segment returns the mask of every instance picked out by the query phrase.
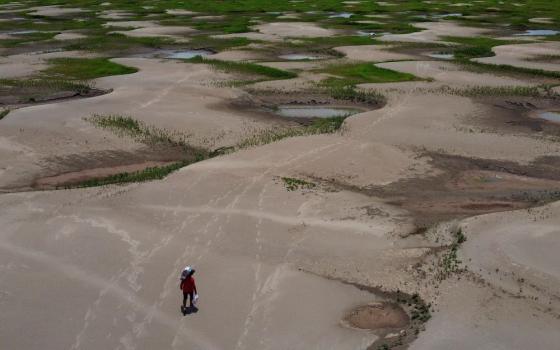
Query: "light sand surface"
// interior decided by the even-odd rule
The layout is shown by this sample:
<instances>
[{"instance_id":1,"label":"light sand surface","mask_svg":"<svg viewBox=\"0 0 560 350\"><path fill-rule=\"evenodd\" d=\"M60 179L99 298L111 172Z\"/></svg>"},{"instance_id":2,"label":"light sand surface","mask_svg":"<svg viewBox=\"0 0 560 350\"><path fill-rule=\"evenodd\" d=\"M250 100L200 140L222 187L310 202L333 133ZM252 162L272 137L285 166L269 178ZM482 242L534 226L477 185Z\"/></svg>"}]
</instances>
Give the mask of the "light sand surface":
<instances>
[{"instance_id":1,"label":"light sand surface","mask_svg":"<svg viewBox=\"0 0 560 350\"><path fill-rule=\"evenodd\" d=\"M252 27L256 32L217 35L214 37L221 38L244 37L250 39L268 41L282 41L288 38L306 38L330 36L336 35L337 31L320 27L314 23L300 22L273 22L271 23L265 23Z\"/></svg>"},{"instance_id":2,"label":"light sand surface","mask_svg":"<svg viewBox=\"0 0 560 350\"><path fill-rule=\"evenodd\" d=\"M196 16L191 18L194 20L198 20L202 21L207 20L219 20L224 18L224 16L218 15L209 15L207 16Z\"/></svg>"},{"instance_id":3,"label":"light sand surface","mask_svg":"<svg viewBox=\"0 0 560 350\"><path fill-rule=\"evenodd\" d=\"M486 73L482 73L468 72L463 70L458 66L452 63L437 61L408 61L404 62L389 62L377 64L379 67L398 71L413 74L421 78L430 78L440 83L445 83L446 85L475 86L523 86L538 85L537 82L531 83L530 81L506 77L502 77Z\"/></svg>"},{"instance_id":4,"label":"light sand surface","mask_svg":"<svg viewBox=\"0 0 560 350\"><path fill-rule=\"evenodd\" d=\"M344 54L348 59L353 60L377 62L389 61L394 60L407 60L414 59L416 56L405 54L388 51L391 47L390 45L361 45L359 46L350 46L336 47L335 50L340 52Z\"/></svg>"},{"instance_id":5,"label":"light sand surface","mask_svg":"<svg viewBox=\"0 0 560 350\"><path fill-rule=\"evenodd\" d=\"M319 68L327 64L325 61L317 60L310 61L290 61L268 62L263 62L259 64L280 69L291 70L310 70Z\"/></svg>"},{"instance_id":6,"label":"light sand surface","mask_svg":"<svg viewBox=\"0 0 560 350\"><path fill-rule=\"evenodd\" d=\"M80 13L89 11L83 9L77 8L61 7L59 6L54 6L43 6L31 8L32 12L29 13L34 16L55 17L62 16Z\"/></svg>"},{"instance_id":7,"label":"light sand surface","mask_svg":"<svg viewBox=\"0 0 560 350\"><path fill-rule=\"evenodd\" d=\"M390 99L388 106L380 110L376 110L350 117L346 122L351 137L356 139L373 141L401 147L412 147L420 145L428 150L437 151L470 157L493 159L508 159L525 163L537 157L560 153L560 145L554 142L542 140L520 135L516 136L491 133L469 133L459 127L470 118L484 115L484 109L467 98L454 96L406 93L396 95Z\"/></svg>"},{"instance_id":8,"label":"light sand surface","mask_svg":"<svg viewBox=\"0 0 560 350\"><path fill-rule=\"evenodd\" d=\"M423 30L417 32L406 34L389 34L381 36L380 40L385 41L418 42L443 42L440 38L440 36L451 36L468 37L482 35L490 30L485 29L461 26L455 23L445 21L447 22L428 22L415 24L415 26Z\"/></svg>"},{"instance_id":9,"label":"light sand surface","mask_svg":"<svg viewBox=\"0 0 560 350\"><path fill-rule=\"evenodd\" d=\"M197 164L169 177L167 181L137 186L65 192L5 195L0 198L3 207L11 207L2 217L2 266L14 266L1 272L8 305L16 290L21 290L17 298L26 300L24 308L6 310L11 314L34 315L41 301L32 298L39 290L49 297L49 304L41 308L41 315L24 322L30 326L27 337L10 337L9 347L34 349L51 343L58 347L99 348L125 344L140 349L160 348L251 349L264 345L272 349L298 348L313 349L352 349L365 347L376 337L370 333L340 327L339 321L349 309L378 299L371 294L353 287L297 271L295 266L305 266L309 270L326 268L334 273L348 269L349 258L365 267L373 256L392 255L393 246L384 236L384 232L404 227L387 219L364 216L360 207L372 203L367 197L346 192L303 195L286 191L274 176L321 155L329 146L308 147L302 154L300 149L279 144ZM200 311L195 316L183 318L179 313L178 272L186 260L196 265L199 272ZM54 332L43 316L57 313L61 320L55 325L66 332ZM23 212L33 216L24 226L9 224L23 219ZM39 238L34 234L36 225L41 225L46 233ZM1 331L10 332L22 326L17 321ZM55 274L51 279L37 283L44 274ZM99 249L106 252L106 259L97 259ZM70 292L74 298L56 298ZM97 338L98 333L108 333L112 335ZM25 279L27 288L19 288ZM64 239L64 245L55 244Z\"/></svg>"},{"instance_id":10,"label":"light sand surface","mask_svg":"<svg viewBox=\"0 0 560 350\"><path fill-rule=\"evenodd\" d=\"M410 349L495 349L499 348L519 349L532 347L542 349L554 349L560 340L560 334L554 330L560 326L557 292L560 286L559 260L557 252L560 248L559 203L554 203L543 207L528 210L491 214L467 219L462 223L467 239L461 252L461 258L471 270L480 275L488 286L460 280L455 286L447 282L439 311L424 332Z\"/></svg>"},{"instance_id":11,"label":"light sand surface","mask_svg":"<svg viewBox=\"0 0 560 350\"><path fill-rule=\"evenodd\" d=\"M58 40L71 40L82 39L87 37L86 35L79 33L73 32L67 31L69 32L65 32L55 35L53 38L53 39Z\"/></svg>"},{"instance_id":12,"label":"light sand surface","mask_svg":"<svg viewBox=\"0 0 560 350\"><path fill-rule=\"evenodd\" d=\"M252 61L262 59L262 55L257 51L245 50L238 49L240 50L228 50L217 53L211 56L211 58L220 60L229 61Z\"/></svg>"},{"instance_id":13,"label":"light sand surface","mask_svg":"<svg viewBox=\"0 0 560 350\"><path fill-rule=\"evenodd\" d=\"M539 349L555 349L560 339L560 334L556 331L560 325L557 316L543 312L544 306L528 299L513 297L496 293L495 289L487 288L481 285L462 280L452 284L448 283L441 287L443 296L440 300L439 310L429 322L426 329L410 347L411 350L445 350L449 349L468 350L476 348L481 350L534 348Z\"/></svg>"},{"instance_id":14,"label":"light sand surface","mask_svg":"<svg viewBox=\"0 0 560 350\"><path fill-rule=\"evenodd\" d=\"M169 9L165 11L167 14L176 15L194 15L197 13L192 11L181 9Z\"/></svg>"},{"instance_id":15,"label":"light sand surface","mask_svg":"<svg viewBox=\"0 0 560 350\"><path fill-rule=\"evenodd\" d=\"M97 17L104 19L117 20L126 19L130 17L134 16L134 14L126 11L120 10L105 10L107 11L102 11L100 15Z\"/></svg>"},{"instance_id":16,"label":"light sand surface","mask_svg":"<svg viewBox=\"0 0 560 350\"><path fill-rule=\"evenodd\" d=\"M251 85L253 87L258 89L269 90L276 90L289 92L292 91L299 91L306 90L314 86L321 81L329 77L331 75L320 73L301 72L296 78L290 79L271 81L265 81L256 83ZM266 65L278 68L284 66L285 62L279 62L275 63L266 63ZM290 64L289 62L285 64Z\"/></svg>"},{"instance_id":17,"label":"light sand surface","mask_svg":"<svg viewBox=\"0 0 560 350\"><path fill-rule=\"evenodd\" d=\"M526 60L540 56L553 55L560 56L560 43L554 42L547 42L545 43L539 43L521 44L497 46L491 49L496 55L492 57L478 58L473 60L480 62L494 64L503 64L520 67L553 71L560 71L560 63L556 62L546 62L530 61Z\"/></svg>"},{"instance_id":18,"label":"light sand surface","mask_svg":"<svg viewBox=\"0 0 560 350\"><path fill-rule=\"evenodd\" d=\"M240 96L241 92L227 88L217 88L211 83L228 77L215 72L203 65L191 65L178 62L143 59L117 59L119 63L140 68L140 73L97 79L98 88L113 88L112 93L92 98L28 107L12 111L2 122L1 137L5 146L0 148L7 168L0 174L1 187L18 185L36 176L50 158L100 152L112 149L131 152L137 151L141 145L116 136L109 132L101 132L82 119L95 114L116 114L134 117L156 127L178 131L191 136L188 140L198 146L213 148L232 145L242 140L249 132L271 125L246 117L243 113L217 107L226 100ZM52 140L57 140L53 145Z\"/></svg>"},{"instance_id":19,"label":"light sand surface","mask_svg":"<svg viewBox=\"0 0 560 350\"><path fill-rule=\"evenodd\" d=\"M144 28L155 27L159 25L156 22L152 21L111 21L106 23L105 22L104 26L109 27L113 27L132 28Z\"/></svg>"},{"instance_id":20,"label":"light sand surface","mask_svg":"<svg viewBox=\"0 0 560 350\"><path fill-rule=\"evenodd\" d=\"M15 55L0 57L0 78L14 78L32 75L46 68L48 65L46 61L53 58L64 58L73 57L78 58L95 57L96 54L78 51L60 51L62 52L38 53L21 54Z\"/></svg>"},{"instance_id":21,"label":"light sand surface","mask_svg":"<svg viewBox=\"0 0 560 350\"><path fill-rule=\"evenodd\" d=\"M187 42L190 40L184 35L195 32L194 28L183 26L163 26L153 21L110 21L103 25L107 27L112 27L135 28L135 29L123 31L116 31L114 32L133 37L163 37L172 39L179 42Z\"/></svg>"},{"instance_id":22,"label":"light sand surface","mask_svg":"<svg viewBox=\"0 0 560 350\"><path fill-rule=\"evenodd\" d=\"M183 35L194 32L195 30L189 27L179 26L150 26L152 27L139 28L127 31L117 31L114 33L119 33L127 36L134 37L164 37L172 39L178 42L187 42L190 40Z\"/></svg>"},{"instance_id":23,"label":"light sand surface","mask_svg":"<svg viewBox=\"0 0 560 350\"><path fill-rule=\"evenodd\" d=\"M553 19L549 17L540 17L536 18L533 18L529 19L529 22L534 23L544 24L548 24L553 23Z\"/></svg>"},{"instance_id":24,"label":"light sand surface","mask_svg":"<svg viewBox=\"0 0 560 350\"><path fill-rule=\"evenodd\" d=\"M560 258L556 253L560 247L559 237L560 233L558 214L560 207L560 203L554 203L541 208L476 217L466 221L465 225L466 229L474 239L466 244L463 250L465 257L472 259L471 265L474 270L481 271L482 276L512 293L518 293L521 287L525 294L540 296L542 304L554 300L553 295L539 295L539 291L555 292L560 288L560 272L557 268L560 264ZM519 279L524 279L522 284Z\"/></svg>"}]
</instances>

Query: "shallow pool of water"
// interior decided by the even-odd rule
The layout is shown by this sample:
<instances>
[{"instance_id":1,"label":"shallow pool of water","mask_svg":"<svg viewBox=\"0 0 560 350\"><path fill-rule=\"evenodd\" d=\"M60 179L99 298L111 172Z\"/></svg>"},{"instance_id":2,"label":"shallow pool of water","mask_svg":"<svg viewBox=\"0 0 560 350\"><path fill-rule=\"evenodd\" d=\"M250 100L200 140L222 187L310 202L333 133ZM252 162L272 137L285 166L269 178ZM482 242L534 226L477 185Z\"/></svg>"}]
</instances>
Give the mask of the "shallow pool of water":
<instances>
[{"instance_id":1,"label":"shallow pool of water","mask_svg":"<svg viewBox=\"0 0 560 350\"><path fill-rule=\"evenodd\" d=\"M351 17L352 15L353 17L353 13L341 12L343 13L337 13L329 16L329 18L346 18L346 19Z\"/></svg>"},{"instance_id":2,"label":"shallow pool of water","mask_svg":"<svg viewBox=\"0 0 560 350\"><path fill-rule=\"evenodd\" d=\"M15 31L9 32L9 34L14 35L24 35L29 34L36 33L39 31L35 30L21 30L19 31Z\"/></svg>"},{"instance_id":3,"label":"shallow pool of water","mask_svg":"<svg viewBox=\"0 0 560 350\"><path fill-rule=\"evenodd\" d=\"M538 117L542 119L548 120L548 121L560 123L560 112L558 111L545 111L547 112L542 112L538 114Z\"/></svg>"},{"instance_id":4,"label":"shallow pool of water","mask_svg":"<svg viewBox=\"0 0 560 350\"><path fill-rule=\"evenodd\" d=\"M282 117L297 118L322 118L343 117L355 114L361 112L361 110L350 108L344 107L322 106L302 106L286 105L282 105L277 107L276 113Z\"/></svg>"},{"instance_id":5,"label":"shallow pool of water","mask_svg":"<svg viewBox=\"0 0 560 350\"><path fill-rule=\"evenodd\" d=\"M356 33L360 36L375 36L376 34L375 32L371 31L359 31Z\"/></svg>"},{"instance_id":6,"label":"shallow pool of water","mask_svg":"<svg viewBox=\"0 0 560 350\"><path fill-rule=\"evenodd\" d=\"M554 30L543 29L541 30L526 30L525 33L517 34L519 36L550 36L555 35L560 33L560 31Z\"/></svg>"},{"instance_id":7,"label":"shallow pool of water","mask_svg":"<svg viewBox=\"0 0 560 350\"><path fill-rule=\"evenodd\" d=\"M321 58L316 56L304 54L287 54L285 55L280 55L279 57L280 59L289 60L316 60Z\"/></svg>"},{"instance_id":8,"label":"shallow pool of water","mask_svg":"<svg viewBox=\"0 0 560 350\"><path fill-rule=\"evenodd\" d=\"M428 54L429 57L439 59L450 60L454 58L454 54L448 53L432 53Z\"/></svg>"},{"instance_id":9,"label":"shallow pool of water","mask_svg":"<svg viewBox=\"0 0 560 350\"><path fill-rule=\"evenodd\" d=\"M173 52L170 54L166 56L166 58L173 59L190 59L199 56L205 56L213 54L214 53L208 50L182 50L184 51L179 51Z\"/></svg>"},{"instance_id":10,"label":"shallow pool of water","mask_svg":"<svg viewBox=\"0 0 560 350\"><path fill-rule=\"evenodd\" d=\"M435 15L432 17L437 18L443 18L456 17L460 17L464 16L460 13L450 13L448 14Z\"/></svg>"}]
</instances>

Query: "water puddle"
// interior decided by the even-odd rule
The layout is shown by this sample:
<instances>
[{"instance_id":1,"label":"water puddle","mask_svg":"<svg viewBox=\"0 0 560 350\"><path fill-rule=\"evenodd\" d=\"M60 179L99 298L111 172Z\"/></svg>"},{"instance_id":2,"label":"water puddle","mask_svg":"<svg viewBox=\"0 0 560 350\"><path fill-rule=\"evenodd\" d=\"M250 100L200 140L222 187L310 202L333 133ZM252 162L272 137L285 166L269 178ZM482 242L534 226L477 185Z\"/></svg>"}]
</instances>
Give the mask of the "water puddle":
<instances>
[{"instance_id":1,"label":"water puddle","mask_svg":"<svg viewBox=\"0 0 560 350\"><path fill-rule=\"evenodd\" d=\"M16 31L8 32L8 34L15 35L25 35L39 32L36 30L19 30L21 31Z\"/></svg>"},{"instance_id":2,"label":"water puddle","mask_svg":"<svg viewBox=\"0 0 560 350\"><path fill-rule=\"evenodd\" d=\"M435 15L432 17L442 19L446 18L455 17L461 17L463 16L462 13L451 13L447 14Z\"/></svg>"},{"instance_id":3,"label":"water puddle","mask_svg":"<svg viewBox=\"0 0 560 350\"><path fill-rule=\"evenodd\" d=\"M283 117L294 118L323 118L342 117L346 117L363 111L351 108L344 107L322 106L307 106L285 105L281 105L277 107L276 114L277 114Z\"/></svg>"},{"instance_id":4,"label":"water puddle","mask_svg":"<svg viewBox=\"0 0 560 350\"><path fill-rule=\"evenodd\" d=\"M371 31L359 31L356 33L360 36L371 36L369 37L377 35L375 32Z\"/></svg>"},{"instance_id":5,"label":"water puddle","mask_svg":"<svg viewBox=\"0 0 560 350\"><path fill-rule=\"evenodd\" d=\"M537 115L538 118L545 119L545 120L553 122L560 123L560 111L545 111L547 112L542 112Z\"/></svg>"},{"instance_id":6,"label":"water puddle","mask_svg":"<svg viewBox=\"0 0 560 350\"><path fill-rule=\"evenodd\" d=\"M560 31L554 30L543 29L539 30L526 30L525 33L517 34L515 35L520 36L552 36L560 33Z\"/></svg>"},{"instance_id":7,"label":"water puddle","mask_svg":"<svg viewBox=\"0 0 560 350\"><path fill-rule=\"evenodd\" d=\"M343 18L347 19L354 15L352 14L354 13L341 12L343 13L337 13L329 16L329 18Z\"/></svg>"},{"instance_id":8,"label":"water puddle","mask_svg":"<svg viewBox=\"0 0 560 350\"><path fill-rule=\"evenodd\" d=\"M166 58L173 59L190 59L199 56L206 56L214 54L214 52L208 50L200 49L195 49L193 50L186 50L173 52L167 55Z\"/></svg>"},{"instance_id":9,"label":"water puddle","mask_svg":"<svg viewBox=\"0 0 560 350\"><path fill-rule=\"evenodd\" d=\"M281 59L293 61L304 60L316 60L320 59L320 57L311 55L303 54L285 54L287 55L283 55L277 56Z\"/></svg>"},{"instance_id":10,"label":"water puddle","mask_svg":"<svg viewBox=\"0 0 560 350\"><path fill-rule=\"evenodd\" d=\"M454 58L454 54L450 53L431 53L426 56L428 56L432 58L447 60L450 60Z\"/></svg>"}]
</instances>

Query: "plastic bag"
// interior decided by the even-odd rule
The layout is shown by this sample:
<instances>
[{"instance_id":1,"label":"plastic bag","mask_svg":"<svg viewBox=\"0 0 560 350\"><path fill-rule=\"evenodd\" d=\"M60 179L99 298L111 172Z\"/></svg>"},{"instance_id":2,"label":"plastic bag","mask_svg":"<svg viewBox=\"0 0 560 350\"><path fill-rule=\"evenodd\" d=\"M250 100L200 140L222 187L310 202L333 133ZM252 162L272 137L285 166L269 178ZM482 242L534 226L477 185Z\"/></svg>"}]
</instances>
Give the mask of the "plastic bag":
<instances>
[{"instance_id":1,"label":"plastic bag","mask_svg":"<svg viewBox=\"0 0 560 350\"><path fill-rule=\"evenodd\" d=\"M193 302L193 306L194 305L196 306L198 302L199 296L198 294L194 294Z\"/></svg>"}]
</instances>

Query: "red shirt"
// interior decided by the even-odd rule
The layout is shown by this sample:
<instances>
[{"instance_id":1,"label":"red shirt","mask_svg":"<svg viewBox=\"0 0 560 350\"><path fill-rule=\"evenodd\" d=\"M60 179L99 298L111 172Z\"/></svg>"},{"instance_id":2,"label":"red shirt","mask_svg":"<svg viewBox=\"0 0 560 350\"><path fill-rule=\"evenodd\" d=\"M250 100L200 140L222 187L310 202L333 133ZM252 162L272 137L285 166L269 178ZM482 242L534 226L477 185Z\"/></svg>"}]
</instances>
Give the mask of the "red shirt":
<instances>
[{"instance_id":1,"label":"red shirt","mask_svg":"<svg viewBox=\"0 0 560 350\"><path fill-rule=\"evenodd\" d=\"M191 276L190 276L186 278L181 282L181 287L182 291L187 293L194 292L195 288L195 281L193 277Z\"/></svg>"}]
</instances>

